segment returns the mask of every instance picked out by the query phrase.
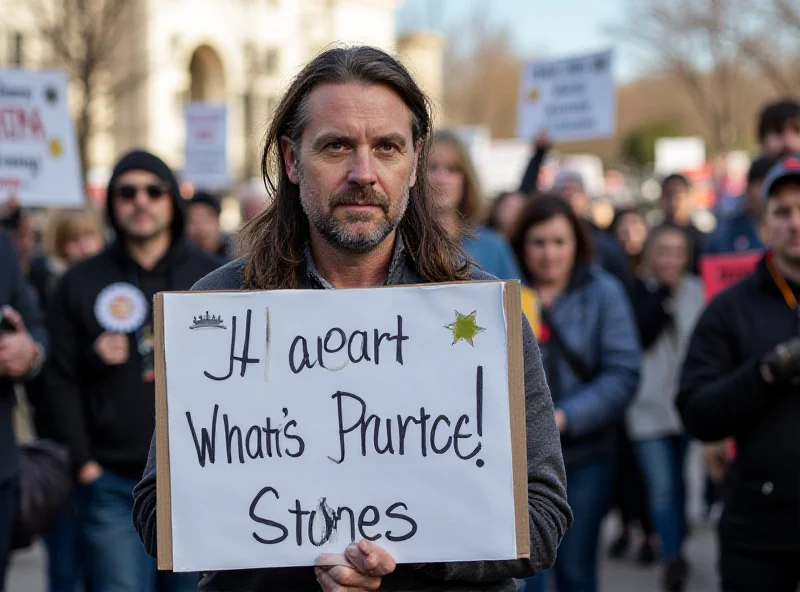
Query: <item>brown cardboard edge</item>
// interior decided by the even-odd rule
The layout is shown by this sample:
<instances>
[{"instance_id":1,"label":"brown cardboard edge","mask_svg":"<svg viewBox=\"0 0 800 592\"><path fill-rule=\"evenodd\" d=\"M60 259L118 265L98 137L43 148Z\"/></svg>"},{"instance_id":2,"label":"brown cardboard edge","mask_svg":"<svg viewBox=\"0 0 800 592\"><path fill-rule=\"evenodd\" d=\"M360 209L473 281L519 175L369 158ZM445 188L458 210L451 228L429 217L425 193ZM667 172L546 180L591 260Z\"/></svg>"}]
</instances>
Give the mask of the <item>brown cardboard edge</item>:
<instances>
[{"instance_id":1,"label":"brown cardboard edge","mask_svg":"<svg viewBox=\"0 0 800 592\"><path fill-rule=\"evenodd\" d=\"M525 401L521 312L521 294L519 282L504 282L504 305L506 318L507 336L510 424L511 432L513 480L517 558L530 558L530 531L528 511L527 439L525 418L526 416Z\"/></svg>"},{"instance_id":2,"label":"brown cardboard edge","mask_svg":"<svg viewBox=\"0 0 800 592\"><path fill-rule=\"evenodd\" d=\"M155 295L154 304L155 346L156 434L157 506L157 561L159 570L172 570L173 564L170 463L166 368L164 336L163 293Z\"/></svg>"}]
</instances>

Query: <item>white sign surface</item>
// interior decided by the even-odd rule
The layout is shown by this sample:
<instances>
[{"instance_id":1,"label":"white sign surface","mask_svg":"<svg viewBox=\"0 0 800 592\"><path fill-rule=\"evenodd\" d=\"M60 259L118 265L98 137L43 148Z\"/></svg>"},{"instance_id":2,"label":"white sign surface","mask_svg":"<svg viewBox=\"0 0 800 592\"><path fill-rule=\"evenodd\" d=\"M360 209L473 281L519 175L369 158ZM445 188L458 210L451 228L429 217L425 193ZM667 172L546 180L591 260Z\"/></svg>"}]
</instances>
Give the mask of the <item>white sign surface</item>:
<instances>
[{"instance_id":1,"label":"white sign surface","mask_svg":"<svg viewBox=\"0 0 800 592\"><path fill-rule=\"evenodd\" d=\"M191 182L198 188L210 190L223 190L230 186L227 157L227 106L202 103L191 103L185 107L185 126L186 130L185 151L185 161L182 178Z\"/></svg>"},{"instance_id":2,"label":"white sign surface","mask_svg":"<svg viewBox=\"0 0 800 592\"><path fill-rule=\"evenodd\" d=\"M706 163L705 141L700 137L666 137L657 139L655 143L655 173L665 175L699 169Z\"/></svg>"},{"instance_id":3,"label":"white sign surface","mask_svg":"<svg viewBox=\"0 0 800 592\"><path fill-rule=\"evenodd\" d=\"M376 289L164 294L163 305L170 466L173 569L191 571L310 565L323 552L341 553L352 540L371 539L388 549L399 563L517 559L506 326L502 282Z\"/></svg>"},{"instance_id":4,"label":"white sign surface","mask_svg":"<svg viewBox=\"0 0 800 592\"><path fill-rule=\"evenodd\" d=\"M517 136L528 139L532 138L541 130L546 130L553 142L566 142L606 137L614 134L616 115L616 90L613 78L613 52L610 50L572 58L528 63L523 70L521 78L517 125Z\"/></svg>"},{"instance_id":5,"label":"white sign surface","mask_svg":"<svg viewBox=\"0 0 800 592\"><path fill-rule=\"evenodd\" d=\"M74 128L68 109L66 78L62 72L50 71L29 71L18 69L0 69L0 204L13 197L24 207L81 207L84 202L81 180L80 162Z\"/></svg>"}]
</instances>

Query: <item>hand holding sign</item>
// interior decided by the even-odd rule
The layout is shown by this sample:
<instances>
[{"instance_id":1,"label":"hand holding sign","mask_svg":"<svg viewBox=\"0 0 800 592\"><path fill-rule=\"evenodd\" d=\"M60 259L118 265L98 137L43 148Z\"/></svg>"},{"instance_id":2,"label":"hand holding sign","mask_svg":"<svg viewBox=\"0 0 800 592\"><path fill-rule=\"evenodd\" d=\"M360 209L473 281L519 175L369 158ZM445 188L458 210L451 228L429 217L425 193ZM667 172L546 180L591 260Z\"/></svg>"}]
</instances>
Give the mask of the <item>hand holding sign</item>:
<instances>
[{"instance_id":1,"label":"hand holding sign","mask_svg":"<svg viewBox=\"0 0 800 592\"><path fill-rule=\"evenodd\" d=\"M333 554L322 554L318 560L315 575L323 590L333 592L344 587L348 589L379 590L381 583L381 578L393 572L397 566L393 557L384 549L378 545L362 539L358 544L350 544L343 555Z\"/></svg>"},{"instance_id":2,"label":"hand holding sign","mask_svg":"<svg viewBox=\"0 0 800 592\"><path fill-rule=\"evenodd\" d=\"M119 333L105 332L99 336L95 342L94 347L96 353L102 362L107 365L112 366L124 364L129 359L129 339L127 335Z\"/></svg>"}]
</instances>

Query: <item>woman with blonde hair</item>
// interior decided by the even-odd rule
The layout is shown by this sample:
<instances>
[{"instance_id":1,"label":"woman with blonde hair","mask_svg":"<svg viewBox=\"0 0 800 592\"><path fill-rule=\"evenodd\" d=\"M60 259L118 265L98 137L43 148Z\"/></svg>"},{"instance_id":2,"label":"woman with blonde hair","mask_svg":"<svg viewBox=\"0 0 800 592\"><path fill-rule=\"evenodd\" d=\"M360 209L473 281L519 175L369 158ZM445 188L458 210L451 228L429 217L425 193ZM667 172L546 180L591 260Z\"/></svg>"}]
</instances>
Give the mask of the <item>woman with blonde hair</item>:
<instances>
[{"instance_id":1,"label":"woman with blonde hair","mask_svg":"<svg viewBox=\"0 0 800 592\"><path fill-rule=\"evenodd\" d=\"M480 224L483 207L477 176L466 148L453 132L440 130L434 133L428 168L439 212L444 226L451 234L461 237L463 246L473 262L489 273L501 279L523 279L509 244L501 234Z\"/></svg>"},{"instance_id":2,"label":"woman with blonde hair","mask_svg":"<svg viewBox=\"0 0 800 592\"><path fill-rule=\"evenodd\" d=\"M50 294L61 276L70 266L96 254L103 248L105 242L103 225L100 216L94 209L86 208L78 210L54 210L50 213L43 235L43 254L31 262L29 280L39 294L42 306L45 310Z\"/></svg>"}]
</instances>

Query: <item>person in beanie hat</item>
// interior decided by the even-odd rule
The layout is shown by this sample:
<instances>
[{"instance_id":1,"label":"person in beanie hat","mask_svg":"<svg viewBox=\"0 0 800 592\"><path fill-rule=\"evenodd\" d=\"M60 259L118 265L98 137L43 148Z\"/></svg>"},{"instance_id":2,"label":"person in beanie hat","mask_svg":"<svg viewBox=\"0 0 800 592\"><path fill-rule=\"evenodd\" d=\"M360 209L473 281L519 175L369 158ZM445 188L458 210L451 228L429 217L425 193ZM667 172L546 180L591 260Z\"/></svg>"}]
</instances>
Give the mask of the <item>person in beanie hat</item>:
<instances>
[{"instance_id":1,"label":"person in beanie hat","mask_svg":"<svg viewBox=\"0 0 800 592\"><path fill-rule=\"evenodd\" d=\"M131 520L133 488L143 473L154 423L154 344L151 303L156 292L189 289L196 281L219 266L217 260L190 245L184 237L184 214L178 184L170 168L159 157L138 149L123 156L113 170L107 193L108 218L117 238L104 252L69 269L56 289L49 316L50 333L56 346L44 376L47 401L42 403L54 420L49 432L69 446L80 491L87 562L86 571L89 589L138 592L151 589L151 582L158 580L157 590L172 592L197 589L198 574L159 573L138 539Z\"/></svg>"},{"instance_id":2,"label":"person in beanie hat","mask_svg":"<svg viewBox=\"0 0 800 592\"><path fill-rule=\"evenodd\" d=\"M722 591L731 592L761 590L773 592L794 592L800 584L800 436L800 339L798 327L798 301L800 297L800 157L786 157L771 167L762 186L764 237L769 249L752 275L716 296L701 317L691 339L682 374L677 406L688 433L697 439L712 442L734 437L737 454L725 477L724 510L719 526L719 566Z\"/></svg>"},{"instance_id":3,"label":"person in beanie hat","mask_svg":"<svg viewBox=\"0 0 800 592\"><path fill-rule=\"evenodd\" d=\"M190 241L205 252L217 257L226 262L230 260L233 254L231 237L221 231L220 224L221 206L220 201L215 195L199 190L187 203L187 235Z\"/></svg>"}]
</instances>

